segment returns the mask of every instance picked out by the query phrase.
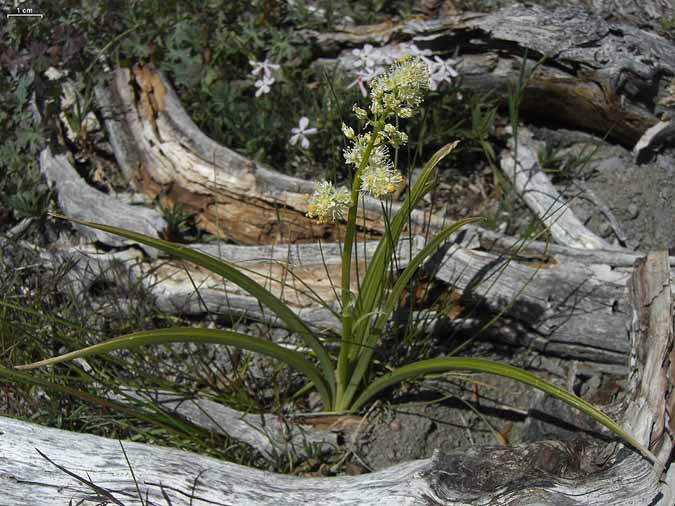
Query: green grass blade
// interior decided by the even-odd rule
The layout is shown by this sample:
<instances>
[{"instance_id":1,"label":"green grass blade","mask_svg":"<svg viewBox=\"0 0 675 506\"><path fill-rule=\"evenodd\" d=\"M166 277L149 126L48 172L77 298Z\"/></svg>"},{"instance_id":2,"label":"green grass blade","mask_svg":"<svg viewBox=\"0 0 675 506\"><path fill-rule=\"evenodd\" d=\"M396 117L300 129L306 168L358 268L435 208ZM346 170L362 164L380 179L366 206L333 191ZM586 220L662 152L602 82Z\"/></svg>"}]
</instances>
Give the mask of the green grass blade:
<instances>
[{"instance_id":1,"label":"green grass blade","mask_svg":"<svg viewBox=\"0 0 675 506\"><path fill-rule=\"evenodd\" d=\"M15 366L16 369L30 369L58 363L81 357L108 352L115 350L135 348L141 346L186 342L207 343L227 345L263 354L284 362L306 376L317 388L326 407L331 406L331 393L327 383L317 368L301 354L295 351L289 350L264 339L232 331L217 329L188 328L172 328L138 332L121 336L78 350L55 357L25 365Z\"/></svg>"},{"instance_id":2,"label":"green grass blade","mask_svg":"<svg viewBox=\"0 0 675 506\"><path fill-rule=\"evenodd\" d=\"M372 312L375 306L379 303L383 290L383 284L397 243L403 228L407 222L409 214L417 203L424 195L428 189L427 182L436 166L455 148L458 142L454 142L444 146L436 152L424 167L420 176L413 186L410 193L399 210L391 221L389 229L380 242L368 266L355 307L354 319L358 319L361 315ZM368 324L364 328L369 328Z\"/></svg>"},{"instance_id":3,"label":"green grass blade","mask_svg":"<svg viewBox=\"0 0 675 506\"><path fill-rule=\"evenodd\" d=\"M6 368L0 364L0 378L19 384L33 385L81 399L91 405L97 405L110 410L119 412L172 432L182 437L186 437L204 448L209 449L207 442L201 437L195 437L194 432L198 431L201 435L205 435L204 431L189 423L184 422L177 418L164 415L162 413L152 414L120 402L100 397L78 389L49 381L45 379Z\"/></svg>"},{"instance_id":4,"label":"green grass blade","mask_svg":"<svg viewBox=\"0 0 675 506\"><path fill-rule=\"evenodd\" d=\"M453 233L470 223L483 220L482 218L470 217L458 221L446 227L429 241L422 250L417 253L410 261L407 267L402 271L392 289L389 293L386 301L378 313L378 318L372 331L367 334L361 344L361 349L344 396L346 405L349 405L367 372L377 342L391 314L397 305L403 291L418 268L430 255L437 251L441 244Z\"/></svg>"},{"instance_id":5,"label":"green grass blade","mask_svg":"<svg viewBox=\"0 0 675 506\"><path fill-rule=\"evenodd\" d=\"M421 265L431 254L435 253L444 242L454 233L469 224L484 220L480 217L468 217L457 221L446 227L432 238L410 261L406 268L400 273L396 282L390 292L385 303L380 312L380 316L376 324L375 331L382 331L390 315L395 308L405 288L414 274Z\"/></svg>"},{"instance_id":6,"label":"green grass blade","mask_svg":"<svg viewBox=\"0 0 675 506\"><path fill-rule=\"evenodd\" d=\"M457 141L444 146L436 152L424 167L420 176L411 189L410 193L404 201L401 207L391 221L390 225L379 243L373 256L368 265L359 293L356 298L353 309L349 309L349 320L343 318L343 338L338 363L339 381L338 394L335 406L335 410L339 411L348 409L349 405L345 400L346 389L351 387L351 377L354 365L354 361L362 351L362 344L368 336L372 323L371 318L358 329L352 329L352 322L360 319L365 314L375 314L374 310L380 303L384 290L384 281L391 263L395 248L404 226L407 222L410 213L415 205L429 189L427 182L437 164L455 148L459 141ZM343 265L343 275L346 269ZM347 256L343 257L343 264ZM347 282L343 276L343 283Z\"/></svg>"},{"instance_id":7,"label":"green grass blade","mask_svg":"<svg viewBox=\"0 0 675 506\"><path fill-rule=\"evenodd\" d=\"M316 355L319 361L324 377L332 392L334 391L334 369L330 356L320 341L316 338L311 330L287 305L261 285L246 275L234 265L183 245L173 243L121 228L79 220L59 215L52 215L57 217L116 235L121 236L157 249L178 258L192 262L232 282L256 298L276 314L289 330L297 332Z\"/></svg>"},{"instance_id":8,"label":"green grass blade","mask_svg":"<svg viewBox=\"0 0 675 506\"><path fill-rule=\"evenodd\" d=\"M620 437L650 460L656 462L654 454L644 447L618 424L587 401L524 370L513 366L485 359L458 357L443 357L421 361L401 367L379 378L370 385L353 404L354 411L359 409L376 394L388 387L409 378L427 374L443 372L454 370L467 370L493 374L515 380L540 390L566 403L576 409L588 415Z\"/></svg>"}]
</instances>

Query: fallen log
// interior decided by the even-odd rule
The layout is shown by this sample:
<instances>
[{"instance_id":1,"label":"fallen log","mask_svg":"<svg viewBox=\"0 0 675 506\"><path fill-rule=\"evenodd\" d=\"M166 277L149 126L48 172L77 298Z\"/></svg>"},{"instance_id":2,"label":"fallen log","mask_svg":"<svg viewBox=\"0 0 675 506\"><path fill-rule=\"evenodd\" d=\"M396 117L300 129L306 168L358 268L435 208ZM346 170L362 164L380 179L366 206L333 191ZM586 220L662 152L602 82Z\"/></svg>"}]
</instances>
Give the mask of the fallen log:
<instances>
[{"instance_id":1,"label":"fallen log","mask_svg":"<svg viewBox=\"0 0 675 506\"><path fill-rule=\"evenodd\" d=\"M152 197L161 196L198 213L201 227L217 235L247 243L276 242L281 238L295 242L335 237L333 230L311 224L304 216L304 196L314 184L287 177L249 161L209 140L190 120L165 78L138 66L131 72L116 70L112 95L97 89L100 100L109 104L106 125L122 168L137 188ZM636 256L627 252L581 252L576 248L557 247L554 258L546 253L552 249L538 242L547 262L526 263L457 245L450 248L435 275L462 293L462 303L479 302L494 312L509 306L507 316L493 337L546 352L624 368L630 345L623 337L624 290L630 274L599 265L599 258L611 258L625 266ZM536 8L527 20L543 28L530 39L522 20L507 32L492 17L462 18L462 25L445 32L446 24L410 24L411 35L440 50L468 33L477 33L489 43L470 41L467 47L479 56L465 55L463 69L469 69L472 62L482 65L481 83L498 83L497 90L505 93L507 82L516 80L522 48L536 48L539 38L571 29L581 34L555 56L559 63L541 67L533 76L528 91L549 86L553 97L571 108L581 104L584 111L599 107L599 118L588 120L576 112L572 118L554 109L553 117L599 132L612 122L619 125L617 139L627 143L656 117L640 101L647 87L656 101L661 97L662 74L672 75L672 61L665 58L657 65L641 59L636 77L628 73L625 82L603 79L627 63L626 57L591 65L588 60L588 39L581 28L592 25L603 44L626 43L638 36L634 28L617 38L617 25L587 18L570 24L559 11L549 20ZM208 311L227 312L278 323L249 296L193 271L204 302L198 300L182 264L167 262L144 263L131 254L136 276L157 287L158 302L163 310L193 314ZM317 284L329 277L314 250L302 249L297 262L277 257L277 246L260 254L252 250L220 248L243 263L240 253L263 260L253 265L258 277L284 296L294 309L318 328L339 331L339 320L294 287L290 288L282 282L292 264L298 278ZM408 487L433 501L474 501L471 473L499 452L493 449L480 450L445 460L437 455L423 470L433 477L428 494L426 482L403 472ZM566 452L575 452L574 445L555 443L504 452L507 466L515 466L541 453L555 456L535 461L546 470ZM617 504L633 504L654 489L654 480L639 462L614 466L621 472L636 474L641 491L621 496ZM512 485L523 477L519 470L513 474L490 475L484 485L506 488L508 498L531 500L542 493L534 478L525 477L536 484L518 496ZM369 201L366 232L376 235L383 228L377 204ZM462 485L469 484L469 490L453 495L456 483L443 477L461 464L470 470L461 477ZM628 94L618 109L615 99L623 88L636 85L641 97ZM105 267L92 268L84 261L90 280L116 272ZM90 249L86 254L112 267L120 256L119 252L104 258ZM570 479L566 473L537 475L538 480ZM588 493L588 504L606 504L588 488L577 488ZM334 289L324 282L322 293L335 305ZM638 47L662 49L662 41L656 39ZM315 496L302 495L303 500L332 494L318 487ZM576 85L585 93L572 97L570 106L569 95ZM416 211L413 222L424 223L424 213ZM544 494L546 500L559 501L565 494L558 496ZM523 16L521 11L505 11L506 16ZM432 226L441 223L443 218L432 216ZM81 256L82 252L64 251L59 254ZM504 271L493 282L490 272ZM350 496L346 496L335 504L349 503ZM566 253L578 260L558 259ZM354 43L346 36L341 47ZM339 281L337 269L331 277ZM288 251L297 246L281 246ZM620 495L610 486L610 494ZM458 322L471 323L470 317Z\"/></svg>"},{"instance_id":2,"label":"fallen log","mask_svg":"<svg viewBox=\"0 0 675 506\"><path fill-rule=\"evenodd\" d=\"M610 20L578 7L568 6L552 9L536 5L517 5L487 13L467 13L430 20L406 20L401 22L343 29L334 33L305 32L306 39L311 42L317 55L333 59L337 55L348 58L342 51L368 43L387 49L403 41L413 42L419 47L459 57L458 69L463 83L473 89L488 92L505 102L518 82L523 65L532 73L524 86L521 112L528 117L566 126L572 129L592 131L632 148L647 129L658 123L658 115L669 110L660 103L669 95L669 84L675 72L675 59L670 41L638 26ZM608 14L618 13L626 9L615 9Z\"/></svg>"},{"instance_id":3,"label":"fallen log","mask_svg":"<svg viewBox=\"0 0 675 506\"><path fill-rule=\"evenodd\" d=\"M172 504L222 503L243 505L288 504L364 505L461 504L496 503L554 505L672 505L675 488L671 466L672 428L667 412L674 399L668 385L672 380L673 307L667 256L662 253L649 255L632 274L629 324L633 347L628 408L623 409L621 402L609 410L621 409L623 423L631 429L641 443L654 450L659 460L654 468L635 452L618 449L616 443L607 444L583 437L570 441L544 441L510 447L480 447L445 455L436 452L432 458L399 465L375 473L353 477L303 478L277 475L177 450L124 442L125 458L119 442L95 436L67 432L0 417L0 458L3 499L14 506L62 504L66 501L95 500L123 501L127 504L162 504L170 500Z\"/></svg>"},{"instance_id":4,"label":"fallen log","mask_svg":"<svg viewBox=\"0 0 675 506\"><path fill-rule=\"evenodd\" d=\"M517 81L525 49L537 58L544 54L548 56L526 83L522 110L529 115L546 110L546 120L608 135L632 147L647 129L658 123L657 112L668 109L658 105L655 110L647 104L659 104L669 93L669 76L675 75L675 62L669 41L637 28L608 21L572 8L549 11L539 7L516 6L488 14L468 14L430 21L413 21L402 24L360 28L356 31L327 34L304 33L308 41L312 42L319 57L366 42L392 42L407 39L441 52L457 53L462 57L461 72L465 84L476 89L484 89L506 98L510 86ZM193 124L167 80L147 66L114 70L109 88L99 87L96 92L118 163L137 190L153 198L159 195L197 215L197 224L211 233L247 244L271 243L280 239L291 242L335 239L335 228L315 224L305 216L306 195L312 191L314 183L282 175L241 156L209 139ZM384 228L377 201L368 200L364 231L378 234ZM413 212L413 223L422 226L425 222L425 212ZM432 226L442 224L442 218L432 216Z\"/></svg>"},{"instance_id":5,"label":"fallen log","mask_svg":"<svg viewBox=\"0 0 675 506\"><path fill-rule=\"evenodd\" d=\"M629 273L610 269L607 265L587 264L573 261L555 262L522 262L506 257L452 245L432 271L435 279L445 282L461 297L457 300L468 318L480 306L491 316L505 309L506 317L491 334L494 340L533 348L543 353L595 362L625 365L629 344L623 331L624 293ZM142 283L156 299L157 306L168 314L198 315L208 313L246 318L281 326L275 315L261 307L257 300L235 285L196 269L186 270L185 263L168 260L143 262L141 253L134 251L102 253L90 248L81 247L42 253L45 263L59 265L65 261L75 264L68 277L84 297L100 279L114 284L126 279ZM282 299L309 324L323 332L340 332L340 321L333 311L338 310L339 276L340 258L328 248L324 255L324 265L315 245L244 247L221 245L218 257L238 264ZM403 268L407 263L409 249L404 241L399 246L399 267ZM422 239L416 238L412 254L419 250ZM376 244L370 242L367 249L372 253ZM256 261L245 261L244 253ZM323 299L324 304L318 303L317 295Z\"/></svg>"},{"instance_id":6,"label":"fallen log","mask_svg":"<svg viewBox=\"0 0 675 506\"><path fill-rule=\"evenodd\" d=\"M603 239L586 228L576 216L571 209L568 202L563 198L544 173L539 164L531 133L526 128L519 128L516 138L510 138L508 151L502 155L500 163L501 169L513 186L516 192L546 227L555 241L564 245L581 249L623 249L613 247Z\"/></svg>"},{"instance_id":7,"label":"fallen log","mask_svg":"<svg viewBox=\"0 0 675 506\"><path fill-rule=\"evenodd\" d=\"M188 116L166 78L146 67L134 67L133 71L118 69L113 72L110 90L100 87L96 91L106 118L105 122L117 160L133 186L139 191L154 198L160 195L170 204L180 204L187 212L196 213L198 226L217 236L245 244L261 244L285 241L292 243L314 241L318 239L335 242L337 229L329 225L320 225L305 216L307 196L313 191L315 183L284 175L252 161L216 143L201 132ZM384 227L379 201L366 198L365 230L380 234ZM415 210L412 221L424 225L425 214ZM136 88L140 88L140 99L133 93Z\"/></svg>"},{"instance_id":8,"label":"fallen log","mask_svg":"<svg viewBox=\"0 0 675 506\"><path fill-rule=\"evenodd\" d=\"M166 226L166 222L159 212L154 209L142 206L132 206L125 204L115 197L104 193L93 188L81 177L65 155L54 156L48 147L40 154L40 167L50 187L55 191L58 204L65 214L73 218L103 223L114 223L119 227L125 228L154 237L159 237ZM100 241L111 246L119 246L129 243L124 239L105 232L76 224L75 227L82 236L93 241ZM146 250L152 254L151 249Z\"/></svg>"}]
</instances>

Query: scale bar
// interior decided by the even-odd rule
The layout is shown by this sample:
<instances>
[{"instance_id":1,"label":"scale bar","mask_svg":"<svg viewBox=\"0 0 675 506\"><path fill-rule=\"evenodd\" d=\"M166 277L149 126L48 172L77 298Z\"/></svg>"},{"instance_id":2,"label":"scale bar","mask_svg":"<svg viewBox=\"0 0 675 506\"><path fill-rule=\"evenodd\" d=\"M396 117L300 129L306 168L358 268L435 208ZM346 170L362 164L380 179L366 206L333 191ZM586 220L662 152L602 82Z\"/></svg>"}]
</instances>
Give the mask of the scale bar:
<instances>
[{"instance_id":1,"label":"scale bar","mask_svg":"<svg viewBox=\"0 0 675 506\"><path fill-rule=\"evenodd\" d=\"M15 14L17 13L13 14L7 14L7 16L8 18L13 17L36 17L43 18L44 15L40 13L20 14Z\"/></svg>"}]
</instances>

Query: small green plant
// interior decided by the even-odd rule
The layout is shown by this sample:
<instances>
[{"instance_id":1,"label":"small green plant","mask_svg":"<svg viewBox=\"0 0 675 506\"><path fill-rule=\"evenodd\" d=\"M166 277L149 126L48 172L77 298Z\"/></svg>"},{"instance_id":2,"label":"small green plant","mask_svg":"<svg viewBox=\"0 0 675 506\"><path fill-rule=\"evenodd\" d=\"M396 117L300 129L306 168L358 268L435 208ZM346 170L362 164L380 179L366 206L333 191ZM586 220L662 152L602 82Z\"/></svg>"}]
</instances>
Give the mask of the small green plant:
<instances>
[{"instance_id":1,"label":"small green plant","mask_svg":"<svg viewBox=\"0 0 675 506\"><path fill-rule=\"evenodd\" d=\"M160 203L163 216L167 224L166 228L162 234L163 238L172 242L185 242L190 238L189 236L192 227L191 223L195 214L187 212L182 205L169 202L166 206Z\"/></svg>"},{"instance_id":2,"label":"small green plant","mask_svg":"<svg viewBox=\"0 0 675 506\"><path fill-rule=\"evenodd\" d=\"M467 218L445 227L411 258L407 267L395 275L391 274L397 245L413 207L435 186L431 178L436 166L456 148L457 142L444 145L427 163L396 213L385 215L385 233L358 284L358 293L352 293L352 256L355 251L358 205L361 196L367 194L381 200L397 190L402 181L402 176L391 161L389 147L396 149L407 142L407 136L399 130L399 122L416 114L422 101L423 92L430 86L428 66L419 59L402 59L371 83L369 111L354 105L354 112L362 127L359 134L343 123L342 131L351 144L344 153L347 164L354 167L351 189L334 187L328 180L320 183L308 202L308 216L323 223L346 219L341 268L341 306L342 334L337 358L333 357L313 330L278 298L235 266L187 247L111 226L70 220L134 240L192 262L236 284L274 312L287 327L298 334L311 351L311 356L288 349L261 338L229 330L184 327L135 332L56 357L17 367L28 369L119 349L178 342L217 343L264 354L283 362L305 375L322 397L324 411L355 412L388 387L414 377L456 370L465 370L489 373L513 379L541 390L587 414L611 430L653 461L654 455L611 419L584 400L519 368L485 359L452 356L426 359L396 368L367 384L366 379L373 363L374 353L386 330L386 326L405 289L423 262L455 232L478 218Z\"/></svg>"},{"instance_id":3,"label":"small green plant","mask_svg":"<svg viewBox=\"0 0 675 506\"><path fill-rule=\"evenodd\" d=\"M47 209L51 195L40 173L38 164L39 152L43 147L45 140L42 126L30 109L30 98L35 86L35 76L30 73L17 73L16 77L5 74L0 75L0 121L5 127L6 136L0 142L0 204L13 209L16 219L43 216Z\"/></svg>"},{"instance_id":4,"label":"small green plant","mask_svg":"<svg viewBox=\"0 0 675 506\"><path fill-rule=\"evenodd\" d=\"M675 17L663 17L659 19L660 26L663 31L668 32L675 32Z\"/></svg>"}]
</instances>

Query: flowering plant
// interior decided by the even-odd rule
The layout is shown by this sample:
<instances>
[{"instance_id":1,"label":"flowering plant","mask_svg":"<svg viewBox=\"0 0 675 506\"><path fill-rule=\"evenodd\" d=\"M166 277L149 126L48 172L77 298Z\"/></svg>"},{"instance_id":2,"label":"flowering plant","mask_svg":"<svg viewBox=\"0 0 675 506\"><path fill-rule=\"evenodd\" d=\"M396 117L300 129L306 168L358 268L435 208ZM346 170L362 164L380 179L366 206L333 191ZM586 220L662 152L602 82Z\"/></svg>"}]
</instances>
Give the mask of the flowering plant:
<instances>
[{"instance_id":1,"label":"flowering plant","mask_svg":"<svg viewBox=\"0 0 675 506\"><path fill-rule=\"evenodd\" d=\"M255 88L256 88L255 97L259 97L260 95L269 93L273 84L275 83L276 79L274 75L276 71L281 67L277 64L273 64L269 60L265 59L264 61L249 60L249 64L253 67L250 73L254 78L258 77L254 84Z\"/></svg>"},{"instance_id":2,"label":"flowering plant","mask_svg":"<svg viewBox=\"0 0 675 506\"><path fill-rule=\"evenodd\" d=\"M309 124L309 120L306 116L302 116L299 121L298 127L292 128L291 131L291 136L289 140L289 145L295 146L299 142L302 148L306 150L309 148L310 143L308 137L317 133L317 128L308 128Z\"/></svg>"},{"instance_id":3,"label":"flowering plant","mask_svg":"<svg viewBox=\"0 0 675 506\"><path fill-rule=\"evenodd\" d=\"M579 409L607 427L649 458L655 460L653 455L615 422L586 401L519 368L485 359L450 356L423 360L394 369L366 386L365 377L370 368L373 355L393 311L405 288L420 265L456 231L477 218L467 218L445 227L422 248L388 287L389 274L395 249L412 209L433 186L430 178L437 164L456 147L457 142L443 146L426 164L397 212L386 220L386 231L368 265L357 294L352 294L350 287L359 194L367 194L379 199L391 194L404 180L390 159L389 150L405 144L408 137L397 128L398 120L411 118L418 110L431 79L428 65L419 58L397 60L389 71L378 76L370 83L370 105L368 110L355 106L354 113L366 128L358 134L349 126L343 124L343 132L350 145L344 150L345 161L355 169L350 189L336 188L328 181L319 183L313 195L309 197L307 215L322 224L346 218L346 230L342 249L341 298L342 336L336 361L314 331L277 297L231 264L187 247L115 227L71 220L111 233L125 237L169 253L178 258L191 261L236 284L274 312L285 325L300 336L311 351L312 357L283 347L262 338L229 330L185 327L135 332L56 357L20 367L32 368L123 348L184 341L229 345L268 355L285 363L305 375L322 397L324 411L355 412L389 386L412 377L455 370L465 370L489 373L513 379L541 390Z\"/></svg>"}]
</instances>

